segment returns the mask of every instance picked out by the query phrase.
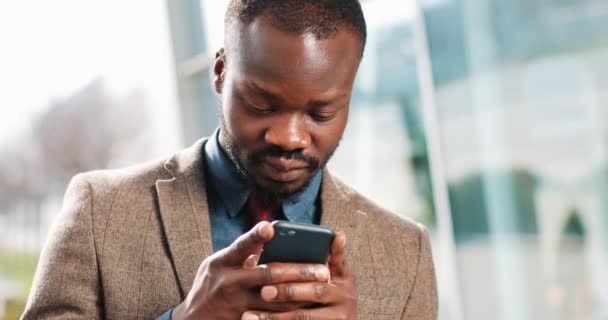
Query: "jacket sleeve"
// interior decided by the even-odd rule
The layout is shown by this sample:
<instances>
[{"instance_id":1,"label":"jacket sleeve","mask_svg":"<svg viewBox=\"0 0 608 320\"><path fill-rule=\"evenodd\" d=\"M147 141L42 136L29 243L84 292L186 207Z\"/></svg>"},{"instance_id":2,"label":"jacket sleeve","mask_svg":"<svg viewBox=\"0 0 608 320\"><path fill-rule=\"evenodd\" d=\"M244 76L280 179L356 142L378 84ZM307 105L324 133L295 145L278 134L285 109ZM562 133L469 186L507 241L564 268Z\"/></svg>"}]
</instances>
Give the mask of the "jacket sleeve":
<instances>
[{"instance_id":1,"label":"jacket sleeve","mask_svg":"<svg viewBox=\"0 0 608 320\"><path fill-rule=\"evenodd\" d=\"M50 232L40 258L33 283L22 319L95 319L103 317L99 277L93 230L92 201L91 186L81 175L77 175L71 180L65 195L62 209Z\"/></svg>"},{"instance_id":2,"label":"jacket sleeve","mask_svg":"<svg viewBox=\"0 0 608 320\"><path fill-rule=\"evenodd\" d=\"M403 320L436 320L438 317L438 296L435 271L433 261L429 234L425 227L420 224L420 236L419 257L415 281L401 318Z\"/></svg>"}]
</instances>

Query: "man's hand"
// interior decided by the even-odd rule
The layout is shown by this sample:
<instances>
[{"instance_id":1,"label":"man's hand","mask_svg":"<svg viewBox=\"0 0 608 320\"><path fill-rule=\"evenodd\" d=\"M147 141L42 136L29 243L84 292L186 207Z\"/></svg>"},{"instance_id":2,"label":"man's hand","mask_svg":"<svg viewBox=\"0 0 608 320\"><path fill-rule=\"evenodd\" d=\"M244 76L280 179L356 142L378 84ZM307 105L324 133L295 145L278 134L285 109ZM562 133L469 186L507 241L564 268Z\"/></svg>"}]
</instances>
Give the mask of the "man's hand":
<instances>
[{"instance_id":1,"label":"man's hand","mask_svg":"<svg viewBox=\"0 0 608 320\"><path fill-rule=\"evenodd\" d=\"M264 286L261 291L261 297L266 301L277 303L312 303L318 306L311 308L301 308L284 312L266 311L262 309L252 309L244 313L240 319L245 320L285 320L316 319L357 319L357 294L354 274L348 266L344 256L345 236L342 232L335 236L332 246L332 250L329 262L329 266L331 273L331 282L321 282L283 283Z\"/></svg>"},{"instance_id":2,"label":"man's hand","mask_svg":"<svg viewBox=\"0 0 608 320\"><path fill-rule=\"evenodd\" d=\"M248 232L242 235L226 249L219 251L205 259L201 264L197 272L192 289L184 301L173 310L172 319L239 319L246 310L262 310L270 312L284 312L296 309L306 305L306 303L290 302L281 303L264 301L260 296L260 287L267 285L276 285L294 282L305 284L305 283L328 282L330 275L328 268L322 265L302 264L278 264L255 266L255 256L261 252L263 244L271 240L274 235L274 228L267 222L261 222Z\"/></svg>"}]
</instances>

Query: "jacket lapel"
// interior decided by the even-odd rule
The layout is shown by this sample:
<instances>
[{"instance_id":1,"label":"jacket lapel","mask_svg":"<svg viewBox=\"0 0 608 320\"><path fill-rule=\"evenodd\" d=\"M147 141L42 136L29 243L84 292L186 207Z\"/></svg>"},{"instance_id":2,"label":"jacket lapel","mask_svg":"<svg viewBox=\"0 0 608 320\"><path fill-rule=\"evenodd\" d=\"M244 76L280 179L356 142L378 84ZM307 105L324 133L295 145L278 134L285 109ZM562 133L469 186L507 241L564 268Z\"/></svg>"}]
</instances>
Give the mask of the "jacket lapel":
<instances>
[{"instance_id":1,"label":"jacket lapel","mask_svg":"<svg viewBox=\"0 0 608 320\"><path fill-rule=\"evenodd\" d=\"M172 178L164 180L157 180L156 185L161 219L172 258L180 286L180 292L183 300L190 290L199 265L205 258L213 253L211 239L211 234L204 173L203 147L206 140L200 140L191 147L176 154L164 164L165 169L171 174Z\"/></svg>"},{"instance_id":2,"label":"jacket lapel","mask_svg":"<svg viewBox=\"0 0 608 320\"><path fill-rule=\"evenodd\" d=\"M354 192L340 181L327 172L324 173L321 195L321 205L322 211L321 224L329 227L336 231L343 231L346 236L346 243L345 254L348 263L356 276L357 289L359 298L359 307L360 311L368 309L375 304L372 298L378 295L378 278L377 280L372 247L365 227L368 219L368 214L360 209L356 199L353 196Z\"/></svg>"},{"instance_id":3,"label":"jacket lapel","mask_svg":"<svg viewBox=\"0 0 608 320\"><path fill-rule=\"evenodd\" d=\"M351 200L351 196L352 191L336 178L331 175L327 170L324 171L321 192L321 224L331 228L335 231L343 231L346 236L347 244L346 253L351 257L358 250L354 250L360 238L360 232L365 228L362 228L367 218L367 214L354 206Z\"/></svg>"}]
</instances>

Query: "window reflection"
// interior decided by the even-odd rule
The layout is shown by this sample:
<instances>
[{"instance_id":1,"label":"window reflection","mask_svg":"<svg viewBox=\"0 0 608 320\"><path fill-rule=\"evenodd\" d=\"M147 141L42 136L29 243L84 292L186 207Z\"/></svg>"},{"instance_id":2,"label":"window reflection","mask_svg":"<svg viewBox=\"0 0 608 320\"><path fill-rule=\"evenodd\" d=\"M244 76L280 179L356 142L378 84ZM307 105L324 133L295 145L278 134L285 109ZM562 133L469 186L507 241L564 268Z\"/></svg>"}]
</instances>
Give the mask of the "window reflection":
<instances>
[{"instance_id":1,"label":"window reflection","mask_svg":"<svg viewBox=\"0 0 608 320\"><path fill-rule=\"evenodd\" d=\"M608 4L604 1L513 1L463 0L437 2L425 6L425 17L443 148L448 179L464 314L464 319L485 319L499 316L504 319L599 319L607 315L608 293L602 283L607 283L608 252L606 206L606 129L602 120L606 113L606 80L608 41L603 37L608 27Z\"/></svg>"}]
</instances>

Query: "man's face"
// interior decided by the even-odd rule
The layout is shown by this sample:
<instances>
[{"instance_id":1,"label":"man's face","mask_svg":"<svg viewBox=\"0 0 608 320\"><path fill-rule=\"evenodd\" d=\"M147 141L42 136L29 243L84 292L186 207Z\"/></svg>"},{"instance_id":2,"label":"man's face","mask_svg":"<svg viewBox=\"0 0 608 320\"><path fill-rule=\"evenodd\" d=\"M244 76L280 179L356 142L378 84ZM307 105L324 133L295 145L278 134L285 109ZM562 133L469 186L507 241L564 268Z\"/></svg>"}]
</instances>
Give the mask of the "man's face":
<instances>
[{"instance_id":1,"label":"man's face","mask_svg":"<svg viewBox=\"0 0 608 320\"><path fill-rule=\"evenodd\" d=\"M255 19L249 24L237 23L232 30L239 33L227 39L227 52L218 54L214 68L216 89L221 95L220 116L221 120L220 143L244 177L262 192L282 197L295 193L305 187L315 173L325 165L338 145L346 125L353 83L360 59L360 42L356 36L347 31L340 31L331 39L317 40L312 34L297 34L287 33L275 28L262 16Z\"/></svg>"}]
</instances>

